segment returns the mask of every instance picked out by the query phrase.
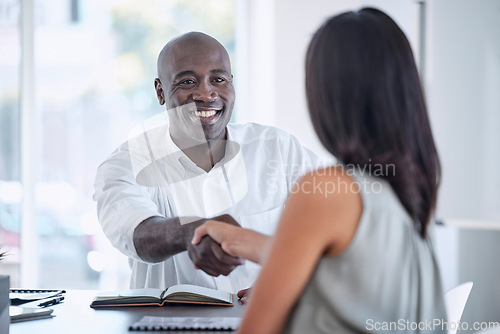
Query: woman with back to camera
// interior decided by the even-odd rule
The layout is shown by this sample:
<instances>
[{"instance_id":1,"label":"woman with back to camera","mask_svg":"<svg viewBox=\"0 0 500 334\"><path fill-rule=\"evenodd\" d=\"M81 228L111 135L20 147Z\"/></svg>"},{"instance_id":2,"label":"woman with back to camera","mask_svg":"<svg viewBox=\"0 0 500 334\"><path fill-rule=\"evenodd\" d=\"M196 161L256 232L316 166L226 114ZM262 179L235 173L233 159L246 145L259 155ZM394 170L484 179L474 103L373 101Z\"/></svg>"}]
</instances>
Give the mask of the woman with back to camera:
<instances>
[{"instance_id":1,"label":"woman with back to camera","mask_svg":"<svg viewBox=\"0 0 500 334\"><path fill-rule=\"evenodd\" d=\"M314 34L307 53L306 68L306 88L310 116L316 132L322 143L339 161L339 165L311 172L302 178L289 198L274 239L249 230L211 221L197 229L193 242L197 243L203 235L208 235L220 243L227 253L261 263L263 267L252 294L239 333L438 333L443 331L437 322L446 320L443 293L437 264L429 232L436 201L440 175L440 165L430 127L418 74L410 46L403 33L391 18L376 9L365 8L359 11L341 14L330 19Z\"/></svg>"}]
</instances>

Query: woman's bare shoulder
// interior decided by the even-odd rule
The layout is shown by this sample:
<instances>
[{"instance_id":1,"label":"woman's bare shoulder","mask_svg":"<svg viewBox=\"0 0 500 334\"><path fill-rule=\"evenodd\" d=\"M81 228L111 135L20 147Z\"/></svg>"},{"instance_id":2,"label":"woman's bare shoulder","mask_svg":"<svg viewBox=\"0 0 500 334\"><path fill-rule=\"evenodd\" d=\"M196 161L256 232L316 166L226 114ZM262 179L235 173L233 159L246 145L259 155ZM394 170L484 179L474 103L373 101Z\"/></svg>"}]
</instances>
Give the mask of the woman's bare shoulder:
<instances>
[{"instance_id":1,"label":"woman's bare shoulder","mask_svg":"<svg viewBox=\"0 0 500 334\"><path fill-rule=\"evenodd\" d=\"M297 216L307 212L308 223L309 227L313 227L323 231L329 240L327 242L328 246L325 253L329 255L333 255L338 254L347 247L354 235L361 217L363 209L362 199L360 193L359 186L356 182L342 167L336 166L315 170L303 176L295 188L294 193L290 199L290 204L296 206L297 211L292 209Z\"/></svg>"}]
</instances>

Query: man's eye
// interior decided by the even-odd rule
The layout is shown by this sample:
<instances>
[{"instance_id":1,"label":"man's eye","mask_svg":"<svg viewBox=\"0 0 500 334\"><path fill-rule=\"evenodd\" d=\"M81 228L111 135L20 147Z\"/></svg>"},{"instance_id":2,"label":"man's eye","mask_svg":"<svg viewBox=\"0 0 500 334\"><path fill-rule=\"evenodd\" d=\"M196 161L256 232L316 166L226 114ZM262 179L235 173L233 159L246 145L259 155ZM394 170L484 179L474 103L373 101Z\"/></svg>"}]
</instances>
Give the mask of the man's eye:
<instances>
[{"instance_id":1,"label":"man's eye","mask_svg":"<svg viewBox=\"0 0 500 334\"><path fill-rule=\"evenodd\" d=\"M223 79L225 78L218 77L216 78L214 78L213 81L217 83L221 83L227 80Z\"/></svg>"},{"instance_id":2,"label":"man's eye","mask_svg":"<svg viewBox=\"0 0 500 334\"><path fill-rule=\"evenodd\" d=\"M179 83L186 85L191 85L195 83L195 81L191 79L187 79L182 81Z\"/></svg>"}]
</instances>

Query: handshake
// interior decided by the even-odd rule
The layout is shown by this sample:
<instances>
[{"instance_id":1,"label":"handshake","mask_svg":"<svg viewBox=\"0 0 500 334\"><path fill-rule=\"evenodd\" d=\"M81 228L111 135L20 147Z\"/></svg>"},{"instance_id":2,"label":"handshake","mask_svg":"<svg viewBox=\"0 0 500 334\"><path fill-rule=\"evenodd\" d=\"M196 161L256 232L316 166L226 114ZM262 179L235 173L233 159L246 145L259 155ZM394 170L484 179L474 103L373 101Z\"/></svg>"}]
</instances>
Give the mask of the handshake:
<instances>
[{"instance_id":1,"label":"handshake","mask_svg":"<svg viewBox=\"0 0 500 334\"><path fill-rule=\"evenodd\" d=\"M247 260L261 264L266 253L271 237L242 227L229 215L222 215L209 220L201 220L193 233L192 240L188 243L187 248L188 254L196 268L200 269L212 276L227 275L239 265L243 264Z\"/></svg>"},{"instance_id":2,"label":"handshake","mask_svg":"<svg viewBox=\"0 0 500 334\"><path fill-rule=\"evenodd\" d=\"M151 217L142 222L134 231L134 245L138 254L145 262L156 263L163 261L167 258L183 251L187 251L189 256L195 267L212 276L228 275L238 266L244 264L247 259L255 263L261 263L271 238L249 229L243 228L229 215L225 214L211 219L198 219L188 224L180 224L179 218ZM237 293L240 298L246 295L246 289Z\"/></svg>"},{"instance_id":3,"label":"handshake","mask_svg":"<svg viewBox=\"0 0 500 334\"><path fill-rule=\"evenodd\" d=\"M239 255L233 250L227 247L228 244L238 243L240 234L244 229L229 215L225 214L220 216L215 217L210 220L206 219L201 220L194 232L193 239L187 240L187 252L195 267L212 276L229 275L236 267L245 263L245 259Z\"/></svg>"},{"instance_id":4,"label":"handshake","mask_svg":"<svg viewBox=\"0 0 500 334\"><path fill-rule=\"evenodd\" d=\"M239 265L243 264L246 259L256 263L262 263L262 258L271 237L243 228L229 215L222 215L209 220L203 220L203 224L197 227L194 231L193 237L190 243L187 247L188 254L193 262L195 267L202 270L211 276L227 275ZM240 290L237 295L242 303L246 303L251 292L251 288Z\"/></svg>"}]
</instances>

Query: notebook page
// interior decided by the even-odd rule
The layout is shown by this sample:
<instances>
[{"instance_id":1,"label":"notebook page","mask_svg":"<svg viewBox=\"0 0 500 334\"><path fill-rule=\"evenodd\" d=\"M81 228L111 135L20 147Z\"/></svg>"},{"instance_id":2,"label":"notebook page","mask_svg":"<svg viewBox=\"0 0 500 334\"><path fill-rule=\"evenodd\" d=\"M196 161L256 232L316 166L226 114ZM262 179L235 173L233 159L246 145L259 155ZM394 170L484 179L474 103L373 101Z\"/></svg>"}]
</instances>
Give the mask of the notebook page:
<instances>
[{"instance_id":1,"label":"notebook page","mask_svg":"<svg viewBox=\"0 0 500 334\"><path fill-rule=\"evenodd\" d=\"M222 300L228 303L232 303L232 297L231 293L225 291L212 289L188 284L178 284L180 285L175 285L168 288L165 296L168 300L168 296L177 293L186 293L186 292L210 297L216 299Z\"/></svg>"}]
</instances>

